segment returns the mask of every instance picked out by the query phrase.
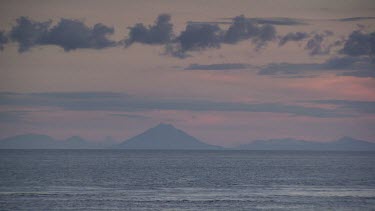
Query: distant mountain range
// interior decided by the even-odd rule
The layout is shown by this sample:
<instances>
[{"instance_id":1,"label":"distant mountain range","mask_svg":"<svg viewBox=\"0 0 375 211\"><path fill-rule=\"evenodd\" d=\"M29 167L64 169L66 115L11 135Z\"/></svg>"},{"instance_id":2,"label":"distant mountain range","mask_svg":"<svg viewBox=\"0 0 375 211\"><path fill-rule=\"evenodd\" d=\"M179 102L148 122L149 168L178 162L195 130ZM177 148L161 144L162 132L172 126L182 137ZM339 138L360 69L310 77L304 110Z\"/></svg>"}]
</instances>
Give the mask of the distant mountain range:
<instances>
[{"instance_id":1,"label":"distant mountain range","mask_svg":"<svg viewBox=\"0 0 375 211\"><path fill-rule=\"evenodd\" d=\"M292 150L347 151L375 151L375 143L359 140L349 137L344 137L338 140L330 142L318 142L290 139L282 139L260 140L253 141L247 144L243 144L233 148L225 148L205 143L179 129L169 124L160 124L152 128L119 144L110 143L101 145L87 141L78 136L74 136L64 140L56 140L49 136L36 134L29 134L14 136L0 140L0 149L109 149L152 149L185 150L218 150L222 149L235 150Z\"/></svg>"},{"instance_id":2,"label":"distant mountain range","mask_svg":"<svg viewBox=\"0 0 375 211\"><path fill-rule=\"evenodd\" d=\"M56 140L51 137L46 135L34 134L26 134L24 135L20 135L7 138L0 140L0 149L96 149L101 147L85 140L80 137L76 136L71 137L65 140L60 141Z\"/></svg>"},{"instance_id":3,"label":"distant mountain range","mask_svg":"<svg viewBox=\"0 0 375 211\"><path fill-rule=\"evenodd\" d=\"M245 150L303 150L326 151L371 151L375 150L375 143L359 140L349 137L343 137L343 138L330 142L317 142L300 140L292 139L280 139L262 140L258 140L245 144L236 147L236 149Z\"/></svg>"}]
</instances>

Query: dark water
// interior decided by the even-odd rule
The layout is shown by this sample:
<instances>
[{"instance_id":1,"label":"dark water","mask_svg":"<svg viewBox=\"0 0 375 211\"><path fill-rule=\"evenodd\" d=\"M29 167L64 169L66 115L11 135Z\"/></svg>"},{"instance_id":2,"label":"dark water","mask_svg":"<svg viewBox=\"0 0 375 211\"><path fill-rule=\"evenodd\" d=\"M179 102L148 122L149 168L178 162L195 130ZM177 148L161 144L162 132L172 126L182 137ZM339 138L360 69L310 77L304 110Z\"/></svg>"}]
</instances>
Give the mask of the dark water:
<instances>
[{"instance_id":1,"label":"dark water","mask_svg":"<svg viewBox=\"0 0 375 211\"><path fill-rule=\"evenodd\" d=\"M115 150L0 150L0 210L226 210L375 210L375 153L367 152L283 152L261 151L137 151Z\"/></svg>"}]
</instances>

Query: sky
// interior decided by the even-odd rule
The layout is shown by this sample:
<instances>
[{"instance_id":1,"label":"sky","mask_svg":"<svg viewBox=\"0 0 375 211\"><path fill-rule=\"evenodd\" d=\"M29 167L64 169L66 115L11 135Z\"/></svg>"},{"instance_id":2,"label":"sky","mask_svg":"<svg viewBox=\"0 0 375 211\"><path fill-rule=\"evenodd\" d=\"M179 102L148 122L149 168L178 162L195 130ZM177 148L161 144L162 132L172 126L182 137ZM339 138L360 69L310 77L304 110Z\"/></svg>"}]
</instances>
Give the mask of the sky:
<instances>
[{"instance_id":1,"label":"sky","mask_svg":"<svg viewBox=\"0 0 375 211\"><path fill-rule=\"evenodd\" d=\"M75 135L97 142L111 139L120 142L162 122L169 123L210 144L230 146L259 139L291 138L315 141L330 141L346 136L375 142L375 0L275 0L254 1L226 0L156 1L78 0L72 1L38 0L32 1L0 0L0 138L27 133L45 134L60 139Z\"/></svg>"}]
</instances>

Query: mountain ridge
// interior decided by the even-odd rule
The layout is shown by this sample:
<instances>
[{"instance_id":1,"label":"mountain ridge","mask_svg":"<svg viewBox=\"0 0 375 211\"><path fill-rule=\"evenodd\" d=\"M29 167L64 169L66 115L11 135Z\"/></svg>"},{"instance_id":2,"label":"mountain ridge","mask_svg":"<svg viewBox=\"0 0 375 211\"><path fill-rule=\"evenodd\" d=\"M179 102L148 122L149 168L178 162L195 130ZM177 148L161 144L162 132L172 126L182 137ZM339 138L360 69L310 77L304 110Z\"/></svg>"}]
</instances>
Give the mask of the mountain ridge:
<instances>
[{"instance_id":1,"label":"mountain ridge","mask_svg":"<svg viewBox=\"0 0 375 211\"><path fill-rule=\"evenodd\" d=\"M57 140L49 136L41 134L31 133L26 134L18 135L6 138L0 140L0 149L94 149L98 148L95 143L91 143L82 138L78 136L73 136L68 138L64 140Z\"/></svg>"},{"instance_id":2,"label":"mountain ridge","mask_svg":"<svg viewBox=\"0 0 375 211\"><path fill-rule=\"evenodd\" d=\"M321 142L301 140L294 139L290 138L280 139L258 140L253 141L249 143L243 144L233 148L235 149L246 150L301 150L324 151L375 151L375 143L370 142L357 139L350 137L346 136L341 138L334 141L326 142Z\"/></svg>"},{"instance_id":3,"label":"mountain ridge","mask_svg":"<svg viewBox=\"0 0 375 211\"><path fill-rule=\"evenodd\" d=\"M0 149L155 149L159 150L163 149L172 150L176 149L199 150L297 150L320 151L375 151L375 143L357 139L351 137L345 136L334 141L326 142L321 142L301 140L290 138L286 138L262 140L257 140L229 148L208 144L169 124L160 123L160 124L145 131L118 144L98 143L94 143L86 140L78 136L73 136L63 140L57 140L47 135L31 133L9 137L0 140Z\"/></svg>"}]
</instances>

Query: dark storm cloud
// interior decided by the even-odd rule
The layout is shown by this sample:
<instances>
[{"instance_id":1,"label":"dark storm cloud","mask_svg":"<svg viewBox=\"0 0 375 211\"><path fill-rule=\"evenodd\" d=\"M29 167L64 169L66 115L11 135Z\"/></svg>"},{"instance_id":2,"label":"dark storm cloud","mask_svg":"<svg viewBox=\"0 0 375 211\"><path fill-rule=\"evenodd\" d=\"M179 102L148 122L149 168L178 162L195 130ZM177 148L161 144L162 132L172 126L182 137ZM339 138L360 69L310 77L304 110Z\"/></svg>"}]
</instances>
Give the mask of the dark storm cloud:
<instances>
[{"instance_id":1,"label":"dark storm cloud","mask_svg":"<svg viewBox=\"0 0 375 211\"><path fill-rule=\"evenodd\" d=\"M251 65L240 63L222 63L220 64L210 64L206 65L200 64L192 64L185 68L185 70L230 70L241 69L245 69L249 67Z\"/></svg>"},{"instance_id":2,"label":"dark storm cloud","mask_svg":"<svg viewBox=\"0 0 375 211\"><path fill-rule=\"evenodd\" d=\"M149 44L165 44L171 41L173 34L173 26L170 22L171 18L171 16L167 14L162 14L158 16L156 21L155 21L154 25L148 26L148 27L141 23L139 23L133 26L128 28L129 30L128 38L125 41L125 45L128 46L136 42L140 43Z\"/></svg>"},{"instance_id":3,"label":"dark storm cloud","mask_svg":"<svg viewBox=\"0 0 375 211\"><path fill-rule=\"evenodd\" d=\"M281 46L285 44L290 41L300 41L305 39L309 37L309 34L305 32L291 32L287 34L286 35L281 37L279 42L279 46Z\"/></svg>"},{"instance_id":4,"label":"dark storm cloud","mask_svg":"<svg viewBox=\"0 0 375 211\"><path fill-rule=\"evenodd\" d=\"M311 101L313 102L321 104L326 104L339 106L339 108L344 109L354 110L361 113L369 113L374 114L375 112L375 101L362 101L344 100L320 100L316 101Z\"/></svg>"},{"instance_id":5,"label":"dark storm cloud","mask_svg":"<svg viewBox=\"0 0 375 211\"><path fill-rule=\"evenodd\" d=\"M49 106L50 107L57 107L65 110L86 111L124 111L128 112L150 110L175 110L198 111L227 111L250 112L264 112L288 114L292 115L316 117L320 118L339 117L349 117L348 112L344 113L339 110L300 106L298 105L288 105L280 103L242 103L193 100L189 99L185 100L178 100L149 98L145 98L118 93L98 93L94 92L90 93L31 93L27 94L7 93L0 93L0 105L39 107ZM82 94L83 99L76 98Z\"/></svg>"},{"instance_id":6,"label":"dark storm cloud","mask_svg":"<svg viewBox=\"0 0 375 211\"><path fill-rule=\"evenodd\" d=\"M373 56L375 53L375 32L369 33L365 33L359 30L356 30L351 33L348 38L345 42L344 46L341 50L340 53L345 54L351 56L361 56L366 55Z\"/></svg>"},{"instance_id":7,"label":"dark storm cloud","mask_svg":"<svg viewBox=\"0 0 375 211\"><path fill-rule=\"evenodd\" d=\"M37 45L56 45L61 47L66 51L74 50L80 48L88 48L99 49L114 46L115 42L108 39L107 36L114 33L114 29L100 23L96 24L92 28L87 26L82 22L78 20L65 19L61 19L58 24L51 28L51 21L41 22L33 21L26 17L21 17L16 20L16 25L10 30L10 38L19 44L19 52L24 52Z\"/></svg>"},{"instance_id":8,"label":"dark storm cloud","mask_svg":"<svg viewBox=\"0 0 375 211\"><path fill-rule=\"evenodd\" d=\"M352 57L346 56L344 57L335 57L329 59L323 63L303 63L299 64L287 63L272 63L265 66L261 68L258 72L259 75L287 76L291 76L293 77L297 75L303 76L304 75L309 76L314 75L318 75L329 71L334 72L338 75L343 75L359 77L375 77L375 63L373 59L369 57Z\"/></svg>"},{"instance_id":9,"label":"dark storm cloud","mask_svg":"<svg viewBox=\"0 0 375 211\"><path fill-rule=\"evenodd\" d=\"M1 52L4 48L4 44L8 43L8 38L5 33L4 31L0 31L0 50Z\"/></svg>"}]
</instances>

